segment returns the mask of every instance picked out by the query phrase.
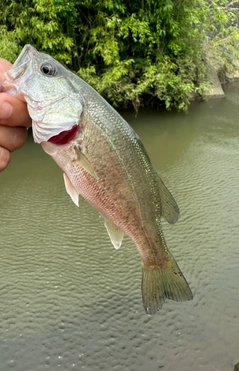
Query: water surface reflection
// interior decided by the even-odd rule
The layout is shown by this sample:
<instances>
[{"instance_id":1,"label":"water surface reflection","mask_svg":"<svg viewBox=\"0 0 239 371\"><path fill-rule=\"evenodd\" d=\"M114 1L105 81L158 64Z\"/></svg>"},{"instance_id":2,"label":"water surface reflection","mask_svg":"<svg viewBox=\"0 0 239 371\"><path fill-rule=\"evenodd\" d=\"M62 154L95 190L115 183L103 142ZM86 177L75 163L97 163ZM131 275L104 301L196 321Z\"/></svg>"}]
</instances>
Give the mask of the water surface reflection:
<instances>
[{"instance_id":1,"label":"water surface reflection","mask_svg":"<svg viewBox=\"0 0 239 371\"><path fill-rule=\"evenodd\" d=\"M141 301L140 284L141 277L140 258L130 239L126 238L120 251L113 250L100 216L82 199L78 210L65 192L61 172L49 157L29 138L27 145L14 156L11 167L0 175L1 236L0 247L0 286L1 290L0 313L0 359L2 370L30 371L70 369L93 371L104 370L133 371L180 370L230 371L239 358L239 247L239 172L238 168L239 132L238 114L239 85L230 85L225 99L193 104L188 115L146 110L140 112L136 119L133 113L123 113L142 139L157 169L177 199L181 210L181 218L175 226L164 225L165 235L169 246L190 284L195 296L193 302L179 303L168 301L156 316L148 317L144 312Z\"/></svg>"}]
</instances>

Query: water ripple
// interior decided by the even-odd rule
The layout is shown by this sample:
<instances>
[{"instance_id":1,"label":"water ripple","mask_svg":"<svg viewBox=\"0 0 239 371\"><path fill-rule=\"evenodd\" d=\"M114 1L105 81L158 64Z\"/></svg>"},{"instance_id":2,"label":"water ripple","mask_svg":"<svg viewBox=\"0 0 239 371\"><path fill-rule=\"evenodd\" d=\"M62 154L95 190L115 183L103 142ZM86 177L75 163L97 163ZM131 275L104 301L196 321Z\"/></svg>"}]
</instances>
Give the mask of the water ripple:
<instances>
[{"instance_id":1,"label":"water ripple","mask_svg":"<svg viewBox=\"0 0 239 371\"><path fill-rule=\"evenodd\" d=\"M187 117L171 114L147 113L150 117L146 128L143 114L136 127L147 147L155 165L176 197L181 210L181 218L175 226L163 224L168 245L188 280L194 293L194 301L185 303L166 302L162 310L155 316L146 316L142 307L140 287L141 276L140 259L136 249L129 239L125 238L122 247L118 252L112 247L100 217L84 200L80 200L80 208L75 207L64 190L61 171L30 139L25 148L16 153L9 169L1 174L0 190L1 224L0 263L1 314L0 329L0 359L4 371L76 370L97 371L101 370L134 371L179 370L230 371L238 360L239 326L238 310L239 228L238 166L239 128L226 116L233 102L229 100L222 103L211 102L195 106ZM159 115L166 123L159 124Z\"/></svg>"}]
</instances>

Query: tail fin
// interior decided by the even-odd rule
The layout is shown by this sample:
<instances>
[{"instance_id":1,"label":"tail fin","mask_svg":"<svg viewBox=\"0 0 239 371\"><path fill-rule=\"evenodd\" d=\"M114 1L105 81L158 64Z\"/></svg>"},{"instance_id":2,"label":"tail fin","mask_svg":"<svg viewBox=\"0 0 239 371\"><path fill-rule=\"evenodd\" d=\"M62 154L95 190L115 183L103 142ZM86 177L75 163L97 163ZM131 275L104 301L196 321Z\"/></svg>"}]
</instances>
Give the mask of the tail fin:
<instances>
[{"instance_id":1,"label":"tail fin","mask_svg":"<svg viewBox=\"0 0 239 371\"><path fill-rule=\"evenodd\" d=\"M148 267L143 264L142 273L142 298L144 307L147 314L155 314L162 306L166 298L171 299L177 301L187 301L192 299L193 295L189 286L187 282L172 256L169 256L170 259L167 263L165 267Z\"/></svg>"}]
</instances>

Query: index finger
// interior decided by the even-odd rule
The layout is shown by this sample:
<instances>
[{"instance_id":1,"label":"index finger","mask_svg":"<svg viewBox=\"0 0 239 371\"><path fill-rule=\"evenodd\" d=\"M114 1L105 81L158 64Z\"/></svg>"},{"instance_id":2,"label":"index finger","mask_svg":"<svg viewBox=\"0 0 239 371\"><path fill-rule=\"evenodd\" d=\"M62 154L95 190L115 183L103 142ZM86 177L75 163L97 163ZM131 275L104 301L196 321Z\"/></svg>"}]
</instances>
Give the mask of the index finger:
<instances>
[{"instance_id":1,"label":"index finger","mask_svg":"<svg viewBox=\"0 0 239 371\"><path fill-rule=\"evenodd\" d=\"M30 117L28 112L26 103L9 94L5 93L0 93L0 125L11 126L21 126L30 127L32 123L32 121ZM10 104L11 108L12 106L12 112L10 108L10 112L9 110L10 115L5 115L4 110L7 106L3 107L6 103Z\"/></svg>"},{"instance_id":2,"label":"index finger","mask_svg":"<svg viewBox=\"0 0 239 371\"><path fill-rule=\"evenodd\" d=\"M31 126L31 119L28 112L26 103L13 96L3 92L0 92L0 125L11 126L23 126L27 127ZM5 79L5 73L11 68L12 64L8 61L4 59L0 58L0 83ZM4 105L5 103L9 103L11 107ZM4 113L4 109L6 109L5 111ZM8 107L8 109L5 108ZM12 111L11 109L12 106Z\"/></svg>"},{"instance_id":3,"label":"index finger","mask_svg":"<svg viewBox=\"0 0 239 371\"><path fill-rule=\"evenodd\" d=\"M7 72L11 67L12 65L13 64L8 61L2 58L0 58L0 81L3 81L5 78L5 72Z\"/></svg>"}]
</instances>

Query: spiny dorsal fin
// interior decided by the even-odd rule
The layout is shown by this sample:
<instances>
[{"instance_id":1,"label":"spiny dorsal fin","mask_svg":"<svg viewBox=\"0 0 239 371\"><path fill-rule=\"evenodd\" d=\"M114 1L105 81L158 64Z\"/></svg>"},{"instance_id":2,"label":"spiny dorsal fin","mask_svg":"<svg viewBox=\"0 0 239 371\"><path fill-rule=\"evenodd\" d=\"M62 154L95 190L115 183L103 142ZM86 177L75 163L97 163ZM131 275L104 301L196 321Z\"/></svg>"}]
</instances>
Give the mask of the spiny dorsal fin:
<instances>
[{"instance_id":1,"label":"spiny dorsal fin","mask_svg":"<svg viewBox=\"0 0 239 371\"><path fill-rule=\"evenodd\" d=\"M75 205L79 207L79 195L76 190L75 188L68 177L64 172L63 174L64 182L66 190L66 191L70 196L72 200L75 204Z\"/></svg>"},{"instance_id":2,"label":"spiny dorsal fin","mask_svg":"<svg viewBox=\"0 0 239 371\"><path fill-rule=\"evenodd\" d=\"M104 216L104 224L106 228L109 235L111 241L113 245L116 249L119 249L121 245L124 236L124 232L121 231L116 225L106 218Z\"/></svg>"},{"instance_id":3,"label":"spiny dorsal fin","mask_svg":"<svg viewBox=\"0 0 239 371\"><path fill-rule=\"evenodd\" d=\"M177 204L174 198L168 189L163 182L160 177L158 177L158 181L160 194L161 206L161 215L168 223L172 224L176 223L179 217L180 212Z\"/></svg>"}]
</instances>

